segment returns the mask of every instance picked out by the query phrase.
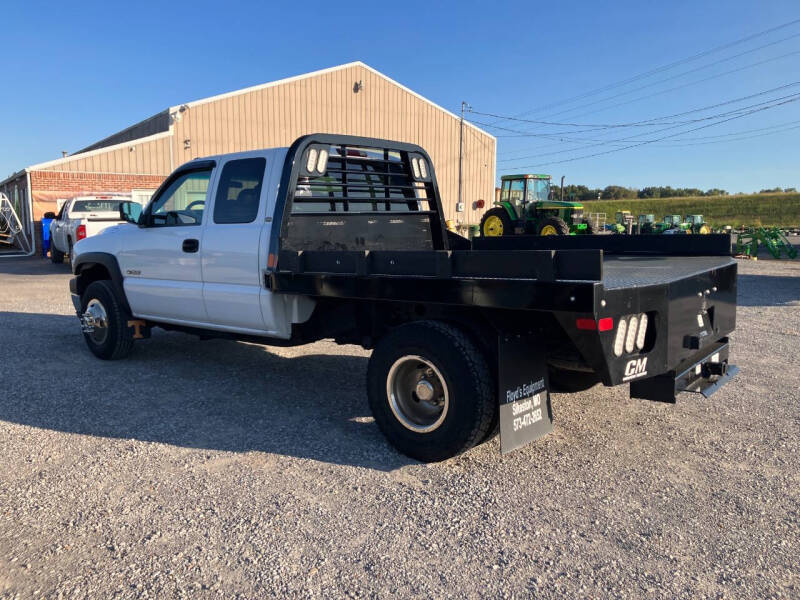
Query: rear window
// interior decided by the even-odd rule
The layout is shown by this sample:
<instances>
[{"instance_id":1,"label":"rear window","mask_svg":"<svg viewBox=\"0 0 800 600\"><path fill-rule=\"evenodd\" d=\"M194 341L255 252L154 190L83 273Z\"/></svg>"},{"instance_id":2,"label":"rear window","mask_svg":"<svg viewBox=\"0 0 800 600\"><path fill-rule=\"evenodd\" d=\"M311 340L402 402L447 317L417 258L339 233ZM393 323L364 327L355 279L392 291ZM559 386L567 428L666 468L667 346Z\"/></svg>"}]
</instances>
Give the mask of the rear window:
<instances>
[{"instance_id":1,"label":"rear window","mask_svg":"<svg viewBox=\"0 0 800 600\"><path fill-rule=\"evenodd\" d=\"M264 158L232 160L226 163L223 169L214 205L214 223L221 224L250 223L254 221L258 213L262 184L266 163Z\"/></svg>"},{"instance_id":2,"label":"rear window","mask_svg":"<svg viewBox=\"0 0 800 600\"><path fill-rule=\"evenodd\" d=\"M119 212L120 200L80 200L75 202L70 211L71 213L82 212Z\"/></svg>"},{"instance_id":3,"label":"rear window","mask_svg":"<svg viewBox=\"0 0 800 600\"><path fill-rule=\"evenodd\" d=\"M433 209L428 203L434 199L431 172L432 168L422 156L404 151L382 148L315 144L306 149L299 159L301 165L292 205L292 213L334 213L412 212L427 211ZM312 151L328 153L327 163L322 174L305 166L314 162L308 153ZM412 167L412 160L425 160L424 178L420 174L418 161L416 173Z\"/></svg>"}]
</instances>

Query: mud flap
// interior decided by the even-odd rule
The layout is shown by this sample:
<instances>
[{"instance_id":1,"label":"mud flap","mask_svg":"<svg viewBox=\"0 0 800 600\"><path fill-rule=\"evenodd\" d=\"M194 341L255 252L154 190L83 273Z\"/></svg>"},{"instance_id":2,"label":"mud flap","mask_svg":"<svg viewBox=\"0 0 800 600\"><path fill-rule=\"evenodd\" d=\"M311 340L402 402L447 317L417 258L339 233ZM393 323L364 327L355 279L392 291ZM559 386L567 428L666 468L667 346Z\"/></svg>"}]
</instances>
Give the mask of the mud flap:
<instances>
[{"instance_id":1,"label":"mud flap","mask_svg":"<svg viewBox=\"0 0 800 600\"><path fill-rule=\"evenodd\" d=\"M505 454L525 445L551 432L553 428L553 417L549 391L547 368L541 341L532 336L520 335L500 335L498 342L498 391L501 453Z\"/></svg>"},{"instance_id":2,"label":"mud flap","mask_svg":"<svg viewBox=\"0 0 800 600\"><path fill-rule=\"evenodd\" d=\"M133 333L133 340L145 339L149 339L151 336L151 328L147 325L146 321L139 319L132 320L127 320L127 327L132 329Z\"/></svg>"}]
</instances>

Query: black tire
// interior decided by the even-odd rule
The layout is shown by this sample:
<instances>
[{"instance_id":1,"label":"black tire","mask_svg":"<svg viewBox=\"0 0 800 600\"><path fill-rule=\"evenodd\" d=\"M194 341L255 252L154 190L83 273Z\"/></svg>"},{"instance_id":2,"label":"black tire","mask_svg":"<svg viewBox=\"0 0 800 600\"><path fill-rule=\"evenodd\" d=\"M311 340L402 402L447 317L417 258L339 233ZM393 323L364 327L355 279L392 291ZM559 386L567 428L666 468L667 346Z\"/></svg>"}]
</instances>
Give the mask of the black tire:
<instances>
[{"instance_id":1,"label":"black tire","mask_svg":"<svg viewBox=\"0 0 800 600\"><path fill-rule=\"evenodd\" d=\"M550 366L548 370L549 378L550 390L559 393L574 393L587 390L598 384L600 380L596 374L592 372L576 371L560 369Z\"/></svg>"},{"instance_id":2,"label":"black tire","mask_svg":"<svg viewBox=\"0 0 800 600\"><path fill-rule=\"evenodd\" d=\"M592 235L596 233L593 226L592 222L586 218L585 222L587 226L586 233L587 234Z\"/></svg>"},{"instance_id":3,"label":"black tire","mask_svg":"<svg viewBox=\"0 0 800 600\"><path fill-rule=\"evenodd\" d=\"M94 302L99 303L106 316L107 327L103 328L99 327L95 329L95 333L84 333L84 338L90 351L99 358L106 360L115 360L127 357L131 352L133 345L133 334L127 322L133 318L123 307L112 286L108 279L91 282L84 292L81 299L81 314L85 314L90 303Z\"/></svg>"},{"instance_id":4,"label":"black tire","mask_svg":"<svg viewBox=\"0 0 800 600\"><path fill-rule=\"evenodd\" d=\"M496 237L499 235L490 233L485 227L492 217L495 217L499 219L502 225L502 232L500 235L505 236L514 235L514 224L504 207L495 207L485 212L481 220L480 227L480 233L482 237Z\"/></svg>"},{"instance_id":5,"label":"black tire","mask_svg":"<svg viewBox=\"0 0 800 600\"><path fill-rule=\"evenodd\" d=\"M569 235L569 228L563 220L557 217L547 217L542 219L539 225L537 233L539 235L543 235L542 232L546 227L551 226L555 229L557 235Z\"/></svg>"},{"instance_id":6,"label":"black tire","mask_svg":"<svg viewBox=\"0 0 800 600\"><path fill-rule=\"evenodd\" d=\"M369 362L367 373L367 389L370 408L377 424L390 443L402 453L412 458L425 462L441 461L461 453L480 443L491 435L495 417L498 410L493 378L484 355L463 331L447 324L435 321L421 321L400 326L382 339L375 349ZM429 364L411 373L426 373L422 379L429 378L438 386L441 382L439 398L446 398L436 422L428 424L420 421L412 422L403 411L401 402L388 392L389 385L401 379L398 373L419 358ZM432 405L419 399L416 392L409 394L406 404L426 405L429 410ZM411 427L432 427L429 431L421 432Z\"/></svg>"},{"instance_id":7,"label":"black tire","mask_svg":"<svg viewBox=\"0 0 800 600\"><path fill-rule=\"evenodd\" d=\"M59 250L55 247L54 242L51 237L50 254L52 263L57 264L63 264L64 260L65 254Z\"/></svg>"}]
</instances>

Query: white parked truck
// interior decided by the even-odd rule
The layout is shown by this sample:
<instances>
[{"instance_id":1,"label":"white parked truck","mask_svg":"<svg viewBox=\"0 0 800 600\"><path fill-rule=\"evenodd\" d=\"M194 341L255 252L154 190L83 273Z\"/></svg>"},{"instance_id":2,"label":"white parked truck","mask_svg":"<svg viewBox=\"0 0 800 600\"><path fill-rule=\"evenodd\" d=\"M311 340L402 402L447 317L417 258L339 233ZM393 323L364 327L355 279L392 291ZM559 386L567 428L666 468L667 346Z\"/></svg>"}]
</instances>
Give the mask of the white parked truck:
<instances>
[{"instance_id":1,"label":"white parked truck","mask_svg":"<svg viewBox=\"0 0 800 600\"><path fill-rule=\"evenodd\" d=\"M52 219L50 226L50 249L52 262L60 264L64 262L64 256L68 255L72 258L73 246L79 241L99 233L109 227L123 222L120 217L120 203L125 202L131 202L131 196L119 194L107 194L103 195L80 196L65 201L57 214L50 212L43 216Z\"/></svg>"},{"instance_id":2,"label":"white parked truck","mask_svg":"<svg viewBox=\"0 0 800 600\"><path fill-rule=\"evenodd\" d=\"M76 243L70 291L88 349L101 359L121 359L155 327L197 335L276 345L301 345L325 338L373 350L366 373L367 398L378 427L401 452L426 462L449 458L499 433L503 453L547 433L553 425L549 389L576 392L595 385L629 384L632 397L673 403L682 390L709 395L731 379L736 370L728 361L728 335L735 327L736 265L730 256L730 236L514 236L468 240L447 230L431 158L419 146L380 139L312 133L288 147L193 159L167 178L144 210L132 203L122 203L120 215L127 222ZM330 402L321 388L319 402ZM164 368L157 360L149 368Z\"/></svg>"}]
</instances>

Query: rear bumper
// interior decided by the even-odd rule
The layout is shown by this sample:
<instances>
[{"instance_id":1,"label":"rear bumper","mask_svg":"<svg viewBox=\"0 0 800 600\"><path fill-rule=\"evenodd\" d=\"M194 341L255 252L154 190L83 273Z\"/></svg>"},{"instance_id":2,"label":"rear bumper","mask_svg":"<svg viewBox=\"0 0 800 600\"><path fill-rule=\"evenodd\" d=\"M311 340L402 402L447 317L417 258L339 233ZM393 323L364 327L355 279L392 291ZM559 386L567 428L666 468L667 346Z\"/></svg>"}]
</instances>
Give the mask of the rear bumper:
<instances>
[{"instance_id":1,"label":"rear bumper","mask_svg":"<svg viewBox=\"0 0 800 600\"><path fill-rule=\"evenodd\" d=\"M654 377L633 381L630 385L630 396L635 398L674 403L678 394L682 392L700 393L705 397L709 397L732 379L738 372L738 367L729 364L729 345L728 338L721 338L720 340L699 352L669 371Z\"/></svg>"}]
</instances>

